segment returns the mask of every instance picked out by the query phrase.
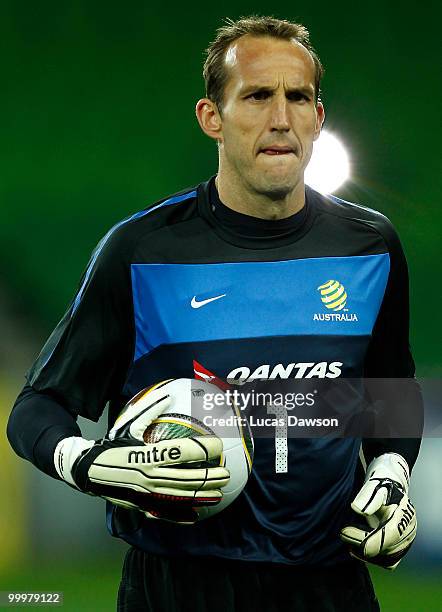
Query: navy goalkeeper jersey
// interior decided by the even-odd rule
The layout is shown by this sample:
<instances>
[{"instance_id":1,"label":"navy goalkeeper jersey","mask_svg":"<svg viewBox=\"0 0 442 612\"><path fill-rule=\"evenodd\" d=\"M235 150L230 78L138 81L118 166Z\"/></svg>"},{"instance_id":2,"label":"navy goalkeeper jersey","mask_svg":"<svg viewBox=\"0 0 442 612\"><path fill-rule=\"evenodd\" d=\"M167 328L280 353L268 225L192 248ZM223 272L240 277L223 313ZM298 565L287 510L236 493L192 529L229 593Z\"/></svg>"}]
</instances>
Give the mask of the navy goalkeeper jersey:
<instances>
[{"instance_id":1,"label":"navy goalkeeper jersey","mask_svg":"<svg viewBox=\"0 0 442 612\"><path fill-rule=\"evenodd\" d=\"M288 220L279 220L267 234L260 220L229 212L220 203L212 180L172 196L115 225L98 244L68 311L47 342L27 378L34 391L50 393L71 413L97 421L109 401L109 427L127 400L143 388L166 378L200 376L206 371L233 382L302 378L413 377L414 367L408 344L408 282L406 262L397 236L389 221L378 212L306 188L305 208ZM302 565L329 565L349 557L338 535L354 493L360 439L330 438L289 439L285 467L276 465L275 438L256 438L254 466L245 490L226 510L191 527L146 519L142 513L107 504L107 525L111 534L146 551L168 555L198 555Z\"/></svg>"}]
</instances>

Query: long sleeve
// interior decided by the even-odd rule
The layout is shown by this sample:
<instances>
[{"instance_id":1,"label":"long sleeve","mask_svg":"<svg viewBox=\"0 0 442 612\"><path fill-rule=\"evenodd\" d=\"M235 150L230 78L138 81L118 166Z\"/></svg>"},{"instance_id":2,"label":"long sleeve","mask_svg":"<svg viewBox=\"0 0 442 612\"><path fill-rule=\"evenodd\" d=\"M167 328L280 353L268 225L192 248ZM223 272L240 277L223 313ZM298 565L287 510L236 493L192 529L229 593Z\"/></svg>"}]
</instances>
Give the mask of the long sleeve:
<instances>
[{"instance_id":1,"label":"long sleeve","mask_svg":"<svg viewBox=\"0 0 442 612\"><path fill-rule=\"evenodd\" d=\"M82 277L78 291L60 322L52 333L26 376L28 382L17 399L11 413L7 428L8 439L18 455L30 461L47 474L58 477L53 464L53 453L58 442L65 437L82 435L75 419L80 415L91 420L98 421L108 401L119 398L133 350L133 332L131 315L130 270L125 261L125 252L120 243L118 232L110 232L97 246Z\"/></svg>"},{"instance_id":2,"label":"long sleeve","mask_svg":"<svg viewBox=\"0 0 442 612\"><path fill-rule=\"evenodd\" d=\"M411 470L418 456L423 426L423 402L420 387L415 378L415 367L409 343L409 284L407 264L399 239L391 226L387 237L390 259L390 271L387 287L365 360L365 376L370 399L382 408L378 413L382 419L382 410L385 419L381 426L385 431L387 423L406 423L406 428L413 436L369 438L363 440L363 449L368 464L375 457L388 452L400 453L407 461Z\"/></svg>"},{"instance_id":3,"label":"long sleeve","mask_svg":"<svg viewBox=\"0 0 442 612\"><path fill-rule=\"evenodd\" d=\"M66 437L82 435L75 417L54 398L47 394L37 392L27 384L16 400L7 425L7 437L13 449L18 455L34 464L38 469L55 478L59 478L54 465L54 451L59 441Z\"/></svg>"}]
</instances>

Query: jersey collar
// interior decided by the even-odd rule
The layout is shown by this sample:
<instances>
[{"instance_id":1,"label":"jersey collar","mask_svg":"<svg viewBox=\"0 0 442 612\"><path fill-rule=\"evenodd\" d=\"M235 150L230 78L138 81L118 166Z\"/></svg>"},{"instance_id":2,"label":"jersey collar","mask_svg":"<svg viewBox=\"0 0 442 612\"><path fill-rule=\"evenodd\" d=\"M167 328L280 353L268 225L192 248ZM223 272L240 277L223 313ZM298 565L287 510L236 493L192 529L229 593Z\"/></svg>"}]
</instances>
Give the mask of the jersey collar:
<instances>
[{"instance_id":1,"label":"jersey collar","mask_svg":"<svg viewBox=\"0 0 442 612\"><path fill-rule=\"evenodd\" d=\"M200 214L222 240L243 248L256 249L272 249L289 244L298 240L310 229L314 218L314 193L306 186L306 194L305 205L302 210L286 219L271 221L264 220L237 212L227 207L220 201L215 185L215 176L212 176L208 181L200 184L198 188L198 206Z\"/></svg>"}]
</instances>

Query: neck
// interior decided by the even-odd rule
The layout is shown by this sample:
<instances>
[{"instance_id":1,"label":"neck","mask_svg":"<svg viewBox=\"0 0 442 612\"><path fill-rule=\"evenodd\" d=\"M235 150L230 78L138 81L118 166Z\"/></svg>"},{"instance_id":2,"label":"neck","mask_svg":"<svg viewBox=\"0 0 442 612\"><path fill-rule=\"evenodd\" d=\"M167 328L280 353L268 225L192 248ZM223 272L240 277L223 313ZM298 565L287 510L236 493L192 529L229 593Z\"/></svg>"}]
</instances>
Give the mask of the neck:
<instances>
[{"instance_id":1,"label":"neck","mask_svg":"<svg viewBox=\"0 0 442 612\"><path fill-rule=\"evenodd\" d=\"M265 193L254 190L235 175L225 171L220 166L216 180L216 185L220 199L226 206L240 213L263 219L273 220L282 219L295 214L301 210L305 203L305 187L303 177L301 177L299 181L291 191L287 193Z\"/></svg>"}]
</instances>

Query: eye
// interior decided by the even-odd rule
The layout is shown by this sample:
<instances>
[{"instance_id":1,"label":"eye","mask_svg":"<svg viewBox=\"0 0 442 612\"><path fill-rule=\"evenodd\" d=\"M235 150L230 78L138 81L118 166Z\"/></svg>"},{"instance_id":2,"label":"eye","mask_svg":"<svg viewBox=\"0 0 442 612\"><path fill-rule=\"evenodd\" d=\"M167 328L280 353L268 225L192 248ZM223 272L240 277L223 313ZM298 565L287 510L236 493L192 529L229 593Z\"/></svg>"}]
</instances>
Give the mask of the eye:
<instances>
[{"instance_id":1,"label":"eye","mask_svg":"<svg viewBox=\"0 0 442 612\"><path fill-rule=\"evenodd\" d=\"M251 93L247 98L253 99L256 100L264 100L271 96L270 92L263 90L261 91L259 91Z\"/></svg>"},{"instance_id":2,"label":"eye","mask_svg":"<svg viewBox=\"0 0 442 612\"><path fill-rule=\"evenodd\" d=\"M287 94L287 99L291 101L297 102L304 101L309 101L310 97L307 95L299 91L294 91Z\"/></svg>"}]
</instances>

